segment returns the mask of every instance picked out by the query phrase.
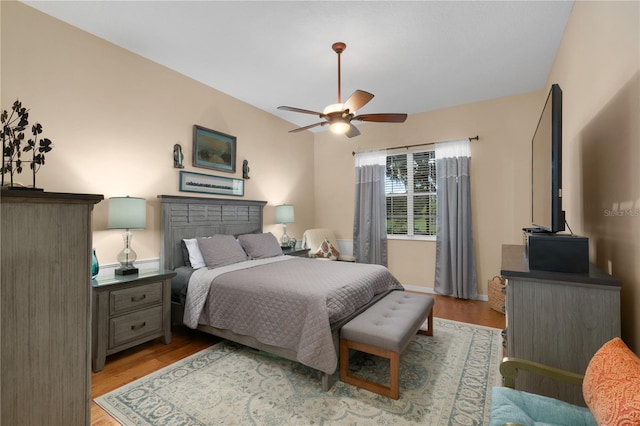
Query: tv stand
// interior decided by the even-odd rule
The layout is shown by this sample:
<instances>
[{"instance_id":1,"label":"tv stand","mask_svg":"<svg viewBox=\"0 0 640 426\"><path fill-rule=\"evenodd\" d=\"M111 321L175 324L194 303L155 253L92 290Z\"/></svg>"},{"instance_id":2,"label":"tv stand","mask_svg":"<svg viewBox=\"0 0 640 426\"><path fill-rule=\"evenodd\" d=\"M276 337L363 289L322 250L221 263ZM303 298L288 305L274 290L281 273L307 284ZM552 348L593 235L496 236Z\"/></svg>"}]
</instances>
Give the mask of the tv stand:
<instances>
[{"instance_id":1,"label":"tv stand","mask_svg":"<svg viewBox=\"0 0 640 426\"><path fill-rule=\"evenodd\" d=\"M506 280L506 296L505 303L507 328L506 333L507 356L521 358L580 374L584 374L589 361L595 353L605 342L621 334L620 301L620 281L591 265L589 274L576 274L529 270L523 245L503 245L501 274ZM581 388L551 381L539 376L520 371L516 383L517 389L561 399L579 405L584 405Z\"/></svg>"}]
</instances>

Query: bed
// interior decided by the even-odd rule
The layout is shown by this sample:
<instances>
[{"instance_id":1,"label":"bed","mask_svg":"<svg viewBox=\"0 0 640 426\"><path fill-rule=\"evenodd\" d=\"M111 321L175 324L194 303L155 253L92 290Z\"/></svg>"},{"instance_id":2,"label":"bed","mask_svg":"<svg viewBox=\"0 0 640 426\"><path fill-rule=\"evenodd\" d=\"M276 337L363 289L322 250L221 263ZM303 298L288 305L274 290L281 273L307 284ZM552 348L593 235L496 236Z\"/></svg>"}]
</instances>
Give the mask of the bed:
<instances>
[{"instance_id":1,"label":"bed","mask_svg":"<svg viewBox=\"0 0 640 426\"><path fill-rule=\"evenodd\" d=\"M198 240L204 250L214 239L235 243L238 236L246 252L253 254L245 242L264 241L275 237L262 231L264 201L158 195L161 205L161 267L177 272L172 284L172 321L207 333L299 362L317 370L321 376L323 390L329 390L329 378L338 366L339 331L342 326L391 291L403 289L386 268L380 266L318 260L285 256L254 256L257 260L240 261L214 268L190 268L183 240L212 236L216 238ZM320 288L329 288L329 294L321 293Z\"/></svg>"}]
</instances>

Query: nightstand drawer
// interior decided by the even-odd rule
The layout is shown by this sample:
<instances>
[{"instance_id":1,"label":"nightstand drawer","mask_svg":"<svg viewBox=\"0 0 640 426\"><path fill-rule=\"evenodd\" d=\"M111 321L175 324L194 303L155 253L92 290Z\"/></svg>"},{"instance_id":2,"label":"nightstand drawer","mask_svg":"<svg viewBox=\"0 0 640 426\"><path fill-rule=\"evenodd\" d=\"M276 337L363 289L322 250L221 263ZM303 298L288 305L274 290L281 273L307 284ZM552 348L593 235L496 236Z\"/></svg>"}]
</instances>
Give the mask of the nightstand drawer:
<instances>
[{"instance_id":1,"label":"nightstand drawer","mask_svg":"<svg viewBox=\"0 0 640 426\"><path fill-rule=\"evenodd\" d=\"M109 332L109 348L113 348L128 342L136 340L148 334L160 333L163 328L163 323L162 306L158 306L110 319Z\"/></svg>"},{"instance_id":2,"label":"nightstand drawer","mask_svg":"<svg viewBox=\"0 0 640 426\"><path fill-rule=\"evenodd\" d=\"M136 309L144 308L144 307L162 302L162 292L163 290L161 281L149 284L127 288L125 289L112 291L110 294L110 315L114 315Z\"/></svg>"}]
</instances>

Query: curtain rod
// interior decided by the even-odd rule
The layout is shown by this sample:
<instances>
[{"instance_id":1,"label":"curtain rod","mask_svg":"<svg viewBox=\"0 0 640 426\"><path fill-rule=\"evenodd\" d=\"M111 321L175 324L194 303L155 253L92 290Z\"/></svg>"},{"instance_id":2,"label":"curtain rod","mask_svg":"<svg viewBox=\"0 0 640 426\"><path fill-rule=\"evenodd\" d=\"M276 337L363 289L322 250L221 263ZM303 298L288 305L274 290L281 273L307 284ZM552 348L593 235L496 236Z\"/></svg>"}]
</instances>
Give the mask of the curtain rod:
<instances>
[{"instance_id":1,"label":"curtain rod","mask_svg":"<svg viewBox=\"0 0 640 426\"><path fill-rule=\"evenodd\" d=\"M431 145L433 145L437 143L441 143L454 141L455 140L451 140L447 141L431 142L402 146L385 148L386 150L399 149L407 149L415 147ZM474 140L479 142L479 136L477 135L473 137L467 137L470 142ZM372 152L377 150L371 150L369 151L362 151L356 153L367 152ZM351 154L355 156L356 152L354 150Z\"/></svg>"}]
</instances>

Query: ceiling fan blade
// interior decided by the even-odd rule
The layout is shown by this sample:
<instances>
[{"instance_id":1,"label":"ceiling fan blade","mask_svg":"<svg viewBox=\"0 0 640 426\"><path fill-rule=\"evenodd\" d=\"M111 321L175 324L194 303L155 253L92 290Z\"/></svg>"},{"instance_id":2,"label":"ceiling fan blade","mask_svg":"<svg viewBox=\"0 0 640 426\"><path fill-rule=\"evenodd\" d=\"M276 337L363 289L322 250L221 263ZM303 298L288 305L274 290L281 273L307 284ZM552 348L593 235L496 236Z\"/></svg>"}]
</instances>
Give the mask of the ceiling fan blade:
<instances>
[{"instance_id":1,"label":"ceiling fan blade","mask_svg":"<svg viewBox=\"0 0 640 426\"><path fill-rule=\"evenodd\" d=\"M373 94L360 90L356 90L349 98L344 105L344 110L348 109L352 113L358 110L368 103L374 96Z\"/></svg>"},{"instance_id":2,"label":"ceiling fan blade","mask_svg":"<svg viewBox=\"0 0 640 426\"><path fill-rule=\"evenodd\" d=\"M302 131L318 126L323 126L327 124L329 124L325 121L323 122L315 123L310 125L294 129L289 131L289 133L293 133Z\"/></svg>"},{"instance_id":3,"label":"ceiling fan blade","mask_svg":"<svg viewBox=\"0 0 640 426\"><path fill-rule=\"evenodd\" d=\"M303 109L294 107L284 106L278 106L277 109L307 114L316 115L323 118L324 114L320 112Z\"/></svg>"},{"instance_id":4,"label":"ceiling fan blade","mask_svg":"<svg viewBox=\"0 0 640 426\"><path fill-rule=\"evenodd\" d=\"M382 113L378 114L365 114L356 116L352 120L366 121L371 122L379 122L398 123L402 123L407 119L407 114L403 113Z\"/></svg>"},{"instance_id":5,"label":"ceiling fan blade","mask_svg":"<svg viewBox=\"0 0 640 426\"><path fill-rule=\"evenodd\" d=\"M359 130L352 124L351 123L349 129L346 133L345 131L345 135L349 138L351 138L357 136L361 134Z\"/></svg>"}]
</instances>

